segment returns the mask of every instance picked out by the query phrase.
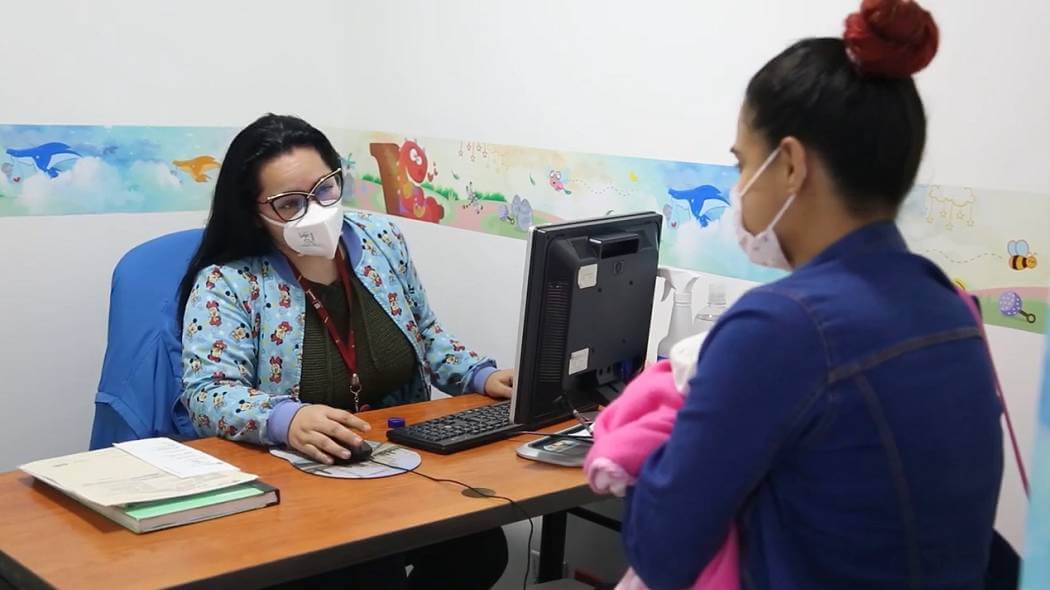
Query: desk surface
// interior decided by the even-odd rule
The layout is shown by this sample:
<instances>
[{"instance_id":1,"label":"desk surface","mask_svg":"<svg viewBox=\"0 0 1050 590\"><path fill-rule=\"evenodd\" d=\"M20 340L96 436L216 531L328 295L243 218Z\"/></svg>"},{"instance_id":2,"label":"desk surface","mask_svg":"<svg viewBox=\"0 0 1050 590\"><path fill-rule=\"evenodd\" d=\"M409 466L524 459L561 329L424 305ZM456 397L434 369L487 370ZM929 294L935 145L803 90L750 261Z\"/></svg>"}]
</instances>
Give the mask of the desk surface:
<instances>
[{"instance_id":1,"label":"desk surface","mask_svg":"<svg viewBox=\"0 0 1050 590\"><path fill-rule=\"evenodd\" d=\"M324 571L524 519L519 511L500 499L464 497L461 486L436 483L410 473L378 480L337 480L307 475L260 448L207 438L190 444L250 472L281 490L280 505L165 531L136 535L19 471L0 474L0 574L11 582L27 586L50 585L60 588L149 588L194 585L213 587L258 587ZM424 453L420 472L487 488L516 501L533 517L594 501L581 471L526 461L515 456L515 448L533 437L521 436L448 456ZM374 426L368 438L383 441L387 416L400 415L412 423L490 402L481 396L466 396L360 414Z\"/></svg>"}]
</instances>

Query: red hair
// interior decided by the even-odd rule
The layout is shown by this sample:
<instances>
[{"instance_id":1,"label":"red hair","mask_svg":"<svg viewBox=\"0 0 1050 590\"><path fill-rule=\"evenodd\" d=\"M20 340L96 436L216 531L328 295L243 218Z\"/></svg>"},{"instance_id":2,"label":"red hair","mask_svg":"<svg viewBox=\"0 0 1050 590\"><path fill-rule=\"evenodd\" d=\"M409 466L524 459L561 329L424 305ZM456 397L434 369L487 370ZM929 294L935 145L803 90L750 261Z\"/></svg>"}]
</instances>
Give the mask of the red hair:
<instances>
[{"instance_id":1,"label":"red hair","mask_svg":"<svg viewBox=\"0 0 1050 590\"><path fill-rule=\"evenodd\" d=\"M863 0L859 11L848 16L845 22L844 42L850 59L862 74L890 78L907 78L920 71L930 63L938 50L939 32L933 17L913 0Z\"/></svg>"}]
</instances>

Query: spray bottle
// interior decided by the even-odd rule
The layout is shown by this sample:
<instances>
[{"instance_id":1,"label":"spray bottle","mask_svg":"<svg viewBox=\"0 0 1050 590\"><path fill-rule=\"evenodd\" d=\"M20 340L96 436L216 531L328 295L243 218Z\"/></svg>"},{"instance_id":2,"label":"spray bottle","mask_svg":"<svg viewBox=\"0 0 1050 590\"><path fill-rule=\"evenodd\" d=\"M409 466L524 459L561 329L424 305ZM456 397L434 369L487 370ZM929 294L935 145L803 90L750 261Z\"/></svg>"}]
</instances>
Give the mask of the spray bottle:
<instances>
[{"instance_id":1,"label":"spray bottle","mask_svg":"<svg viewBox=\"0 0 1050 590\"><path fill-rule=\"evenodd\" d=\"M680 341L695 333L692 315L692 288L699 276L685 271L661 266L658 270L658 276L664 279L664 290L660 301L665 301L670 293L674 290L674 300L668 333L659 343L657 349L657 356L659 360L668 359L672 347Z\"/></svg>"},{"instance_id":2,"label":"spray bottle","mask_svg":"<svg viewBox=\"0 0 1050 590\"><path fill-rule=\"evenodd\" d=\"M725 283L715 282L709 285L707 305L698 312L694 319L694 333L708 332L725 312L727 308L726 299Z\"/></svg>"}]
</instances>

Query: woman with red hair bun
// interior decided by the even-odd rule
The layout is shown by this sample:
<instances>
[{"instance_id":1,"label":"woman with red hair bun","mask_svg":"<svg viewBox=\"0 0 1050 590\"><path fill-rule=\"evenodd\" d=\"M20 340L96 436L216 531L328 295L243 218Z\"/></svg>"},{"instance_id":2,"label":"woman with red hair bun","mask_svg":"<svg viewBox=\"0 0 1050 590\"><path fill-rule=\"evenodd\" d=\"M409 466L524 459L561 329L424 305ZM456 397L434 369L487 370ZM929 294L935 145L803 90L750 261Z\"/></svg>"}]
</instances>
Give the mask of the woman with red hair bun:
<instances>
[{"instance_id":1,"label":"woman with red hair bun","mask_svg":"<svg viewBox=\"0 0 1050 590\"><path fill-rule=\"evenodd\" d=\"M739 539L739 584L748 589L983 589L1003 466L1001 406L975 307L931 261L910 252L894 220L914 182L926 140L926 115L912 76L927 66L937 53L939 33L933 17L913 0L864 0L859 11L847 17L843 38L810 38L795 43L762 67L748 84L732 149L741 175L732 193L732 218L741 246L752 262L789 271L785 278L750 290L723 316L704 342L694 377L669 439L648 458L626 496L623 532L627 558L644 585L655 590L690 587L735 529Z\"/></svg>"}]
</instances>

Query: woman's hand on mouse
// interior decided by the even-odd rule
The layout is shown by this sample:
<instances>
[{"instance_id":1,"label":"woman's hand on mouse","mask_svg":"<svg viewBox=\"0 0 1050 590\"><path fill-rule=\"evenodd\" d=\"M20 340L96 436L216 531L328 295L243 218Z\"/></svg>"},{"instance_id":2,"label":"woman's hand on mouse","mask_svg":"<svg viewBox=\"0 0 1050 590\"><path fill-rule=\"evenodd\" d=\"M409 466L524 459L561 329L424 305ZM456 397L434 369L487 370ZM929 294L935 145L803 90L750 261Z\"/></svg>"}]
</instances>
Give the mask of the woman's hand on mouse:
<instances>
[{"instance_id":1,"label":"woman's hand on mouse","mask_svg":"<svg viewBox=\"0 0 1050 590\"><path fill-rule=\"evenodd\" d=\"M353 431L367 432L371 429L369 424L346 411L319 404L303 405L295 415L290 425L288 435L288 445L294 449L316 461L329 465L333 463L335 458L348 459L351 453L348 447L355 447L363 444L363 438Z\"/></svg>"},{"instance_id":2,"label":"woman's hand on mouse","mask_svg":"<svg viewBox=\"0 0 1050 590\"><path fill-rule=\"evenodd\" d=\"M500 370L491 374L486 381L484 389L485 394L491 397L499 399L508 399L512 396L513 388L513 371L509 370Z\"/></svg>"}]
</instances>

